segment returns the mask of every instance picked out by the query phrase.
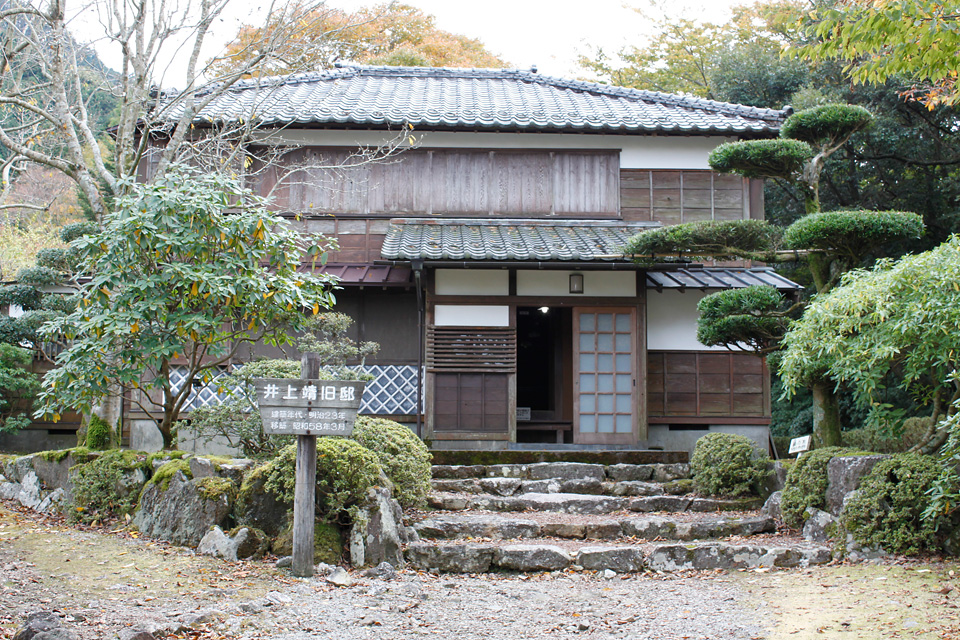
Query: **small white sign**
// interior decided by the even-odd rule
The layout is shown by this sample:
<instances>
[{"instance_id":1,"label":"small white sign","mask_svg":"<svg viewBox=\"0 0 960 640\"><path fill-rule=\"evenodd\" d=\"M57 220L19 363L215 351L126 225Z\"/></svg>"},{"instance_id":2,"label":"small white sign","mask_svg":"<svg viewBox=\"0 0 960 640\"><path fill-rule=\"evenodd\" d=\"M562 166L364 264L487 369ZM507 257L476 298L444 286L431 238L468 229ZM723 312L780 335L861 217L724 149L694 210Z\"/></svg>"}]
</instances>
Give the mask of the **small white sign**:
<instances>
[{"instance_id":1,"label":"small white sign","mask_svg":"<svg viewBox=\"0 0 960 640\"><path fill-rule=\"evenodd\" d=\"M789 454L799 453L807 451L810 449L811 440L811 436L806 436L795 438L790 441Z\"/></svg>"},{"instance_id":2,"label":"small white sign","mask_svg":"<svg viewBox=\"0 0 960 640\"><path fill-rule=\"evenodd\" d=\"M531 421L531 407L517 407L516 412L516 417L517 421Z\"/></svg>"},{"instance_id":3,"label":"small white sign","mask_svg":"<svg viewBox=\"0 0 960 640\"><path fill-rule=\"evenodd\" d=\"M268 434L327 435L351 436L365 382L291 379L254 379L264 431Z\"/></svg>"}]
</instances>

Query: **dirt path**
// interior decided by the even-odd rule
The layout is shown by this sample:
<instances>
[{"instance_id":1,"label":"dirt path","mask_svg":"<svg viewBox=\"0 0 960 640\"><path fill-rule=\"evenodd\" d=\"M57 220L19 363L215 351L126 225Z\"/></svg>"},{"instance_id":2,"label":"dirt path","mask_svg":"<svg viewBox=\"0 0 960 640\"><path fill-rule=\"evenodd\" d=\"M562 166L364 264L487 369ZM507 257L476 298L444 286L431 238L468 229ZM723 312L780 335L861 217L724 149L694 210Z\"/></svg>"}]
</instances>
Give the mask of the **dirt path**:
<instances>
[{"instance_id":1,"label":"dirt path","mask_svg":"<svg viewBox=\"0 0 960 640\"><path fill-rule=\"evenodd\" d=\"M72 529L58 521L0 505L0 638L9 638L26 613L53 609L84 639L113 640L123 628L149 628L157 638L230 639L276 638L286 640L335 637L344 640L442 637L456 640L577 637L588 638L687 639L928 638L960 640L960 569L956 565L908 564L838 566L799 570L705 574L617 576L609 580L589 572L535 575L435 576L406 570L390 581L358 578L353 587L336 588L319 579L299 580L273 568L271 563L225 563L157 542L139 540L129 533Z\"/></svg>"}]
</instances>

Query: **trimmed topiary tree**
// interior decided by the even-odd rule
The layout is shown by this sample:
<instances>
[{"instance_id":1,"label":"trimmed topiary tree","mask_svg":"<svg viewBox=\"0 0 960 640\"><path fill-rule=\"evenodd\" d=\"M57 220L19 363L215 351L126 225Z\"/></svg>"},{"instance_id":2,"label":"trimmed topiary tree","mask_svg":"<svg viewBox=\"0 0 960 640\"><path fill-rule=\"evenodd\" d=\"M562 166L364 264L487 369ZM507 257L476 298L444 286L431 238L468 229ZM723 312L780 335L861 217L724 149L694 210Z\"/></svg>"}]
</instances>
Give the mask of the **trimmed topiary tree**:
<instances>
[{"instance_id":1,"label":"trimmed topiary tree","mask_svg":"<svg viewBox=\"0 0 960 640\"><path fill-rule=\"evenodd\" d=\"M431 487L431 463L432 457L426 445L408 428L394 421L368 416L360 416L356 421L352 437L358 442L376 455L385 473L394 485L393 497L404 507L424 507Z\"/></svg>"},{"instance_id":2,"label":"trimmed topiary tree","mask_svg":"<svg viewBox=\"0 0 960 640\"><path fill-rule=\"evenodd\" d=\"M861 483L856 493L847 503L841 516L841 522L859 543L906 555L938 549L942 541L942 534L937 532L940 518L923 518L923 514L931 502L928 490L940 474L940 467L932 457L914 453L894 455L877 463Z\"/></svg>"},{"instance_id":3,"label":"trimmed topiary tree","mask_svg":"<svg viewBox=\"0 0 960 640\"><path fill-rule=\"evenodd\" d=\"M707 495L736 497L752 493L756 483L762 480L767 471L769 457L755 448L753 441L743 435L717 432L708 434L697 440L691 463L694 485L698 492Z\"/></svg>"}]
</instances>

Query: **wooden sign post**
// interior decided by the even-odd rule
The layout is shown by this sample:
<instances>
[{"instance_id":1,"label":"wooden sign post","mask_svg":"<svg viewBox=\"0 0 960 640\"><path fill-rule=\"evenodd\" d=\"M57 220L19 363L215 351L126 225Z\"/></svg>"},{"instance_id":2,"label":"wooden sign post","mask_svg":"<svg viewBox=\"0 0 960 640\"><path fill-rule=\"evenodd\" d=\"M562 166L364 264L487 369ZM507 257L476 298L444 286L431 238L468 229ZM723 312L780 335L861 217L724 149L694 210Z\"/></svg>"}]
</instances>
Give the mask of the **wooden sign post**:
<instances>
[{"instance_id":1,"label":"wooden sign post","mask_svg":"<svg viewBox=\"0 0 960 640\"><path fill-rule=\"evenodd\" d=\"M318 354L305 353L302 358L300 379L254 379L265 434L297 434L297 447L295 483L292 569L295 576L305 577L313 576L317 435L351 436L365 383L361 381L341 381L319 380L319 358Z\"/></svg>"}]
</instances>

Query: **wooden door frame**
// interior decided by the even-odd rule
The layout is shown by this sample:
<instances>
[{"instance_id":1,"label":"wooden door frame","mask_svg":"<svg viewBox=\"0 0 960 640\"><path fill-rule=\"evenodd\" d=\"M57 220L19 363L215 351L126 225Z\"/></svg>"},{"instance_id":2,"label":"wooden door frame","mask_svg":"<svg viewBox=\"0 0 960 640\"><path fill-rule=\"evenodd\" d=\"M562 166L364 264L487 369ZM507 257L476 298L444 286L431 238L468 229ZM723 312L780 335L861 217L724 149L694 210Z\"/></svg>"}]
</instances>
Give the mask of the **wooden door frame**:
<instances>
[{"instance_id":1,"label":"wooden door frame","mask_svg":"<svg viewBox=\"0 0 960 640\"><path fill-rule=\"evenodd\" d=\"M642 307L638 305L632 306L594 306L574 307L573 312L572 337L573 341L573 383L572 387L573 401L574 444L621 444L636 445L639 441L640 396L641 385L639 380L642 370L640 360L641 353L640 318ZM632 413L630 434L603 433L581 434L579 421L580 373L579 365L580 361L580 317L582 313L605 313L629 313L632 319L631 328L632 380L631 401Z\"/></svg>"}]
</instances>

